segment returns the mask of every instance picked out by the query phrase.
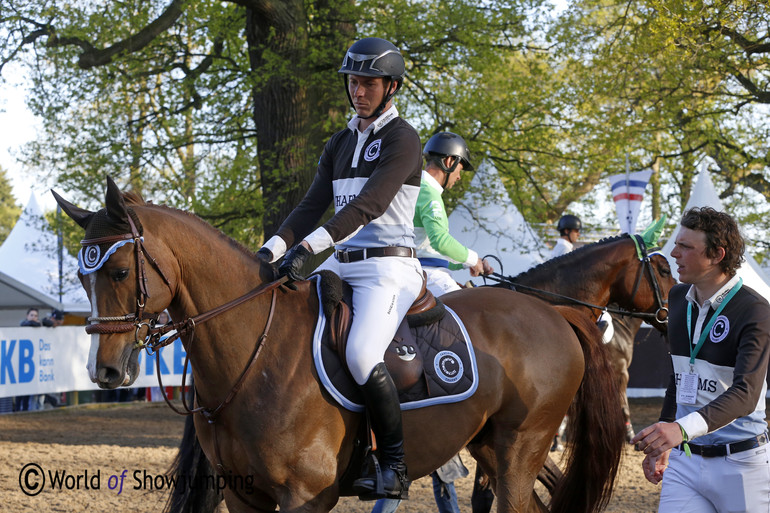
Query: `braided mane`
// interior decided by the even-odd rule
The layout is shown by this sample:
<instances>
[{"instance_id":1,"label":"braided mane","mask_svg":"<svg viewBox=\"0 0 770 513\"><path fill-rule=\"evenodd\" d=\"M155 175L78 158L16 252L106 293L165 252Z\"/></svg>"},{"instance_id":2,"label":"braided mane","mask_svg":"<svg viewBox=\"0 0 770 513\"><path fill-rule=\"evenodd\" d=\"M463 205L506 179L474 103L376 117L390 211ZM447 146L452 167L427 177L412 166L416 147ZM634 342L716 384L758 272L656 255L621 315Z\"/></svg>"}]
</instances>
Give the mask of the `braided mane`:
<instances>
[{"instance_id":1,"label":"braided mane","mask_svg":"<svg viewBox=\"0 0 770 513\"><path fill-rule=\"evenodd\" d=\"M600 240L594 243L584 245L568 253L552 258L525 271L514 277L515 280L522 280L549 269L565 261L572 259L576 259L584 253L598 246L613 243L629 237L628 234L624 233L619 235L608 237Z\"/></svg>"},{"instance_id":2,"label":"braided mane","mask_svg":"<svg viewBox=\"0 0 770 513\"><path fill-rule=\"evenodd\" d=\"M255 254L242 244L209 223L197 215L188 211L162 204L156 204L144 201L141 196L133 192L126 192L122 194L128 205L145 207L150 210L155 210L168 213L174 215L181 215L192 222L198 224L204 229L209 231L216 237L255 261L258 261Z\"/></svg>"}]
</instances>

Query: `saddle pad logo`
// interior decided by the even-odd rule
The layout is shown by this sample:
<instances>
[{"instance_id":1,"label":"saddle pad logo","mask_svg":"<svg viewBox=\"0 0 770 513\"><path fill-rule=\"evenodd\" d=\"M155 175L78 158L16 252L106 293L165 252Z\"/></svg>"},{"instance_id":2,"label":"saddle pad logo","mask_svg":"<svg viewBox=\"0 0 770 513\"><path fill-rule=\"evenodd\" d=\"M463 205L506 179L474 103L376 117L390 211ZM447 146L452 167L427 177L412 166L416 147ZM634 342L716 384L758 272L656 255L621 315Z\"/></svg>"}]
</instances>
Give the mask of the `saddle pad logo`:
<instances>
[{"instance_id":1,"label":"saddle pad logo","mask_svg":"<svg viewBox=\"0 0 770 513\"><path fill-rule=\"evenodd\" d=\"M434 359L434 369L438 377L443 381L447 383L454 383L458 381L462 378L464 370L462 362L458 356L453 351L442 351L437 353Z\"/></svg>"},{"instance_id":2,"label":"saddle pad logo","mask_svg":"<svg viewBox=\"0 0 770 513\"><path fill-rule=\"evenodd\" d=\"M381 139L377 139L370 144L366 149L364 153L364 159L369 162L373 161L379 157L382 140Z\"/></svg>"},{"instance_id":3,"label":"saddle pad logo","mask_svg":"<svg viewBox=\"0 0 770 513\"><path fill-rule=\"evenodd\" d=\"M718 343L725 339L728 334L730 330L730 324L728 318L720 314L717 318L710 331L710 338L713 343Z\"/></svg>"}]
</instances>

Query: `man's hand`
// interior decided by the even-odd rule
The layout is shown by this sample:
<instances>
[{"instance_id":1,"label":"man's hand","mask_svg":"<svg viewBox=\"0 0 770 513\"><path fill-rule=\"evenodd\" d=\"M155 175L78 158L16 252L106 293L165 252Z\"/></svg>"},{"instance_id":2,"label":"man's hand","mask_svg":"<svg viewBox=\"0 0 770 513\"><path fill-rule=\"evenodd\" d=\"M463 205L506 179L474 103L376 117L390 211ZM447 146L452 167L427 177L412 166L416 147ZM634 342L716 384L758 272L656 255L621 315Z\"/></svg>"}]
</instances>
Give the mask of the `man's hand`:
<instances>
[{"instance_id":1,"label":"man's hand","mask_svg":"<svg viewBox=\"0 0 770 513\"><path fill-rule=\"evenodd\" d=\"M469 268L470 273L472 277L477 277L482 274L483 274L484 270L484 268L483 263L481 259L477 259L477 260L476 264L472 267Z\"/></svg>"},{"instance_id":2,"label":"man's hand","mask_svg":"<svg viewBox=\"0 0 770 513\"><path fill-rule=\"evenodd\" d=\"M258 258L268 264L272 262L273 260L273 255L272 251L265 247L263 247L258 250L256 254Z\"/></svg>"},{"instance_id":3,"label":"man's hand","mask_svg":"<svg viewBox=\"0 0 770 513\"><path fill-rule=\"evenodd\" d=\"M487 260L479 258L474 266L469 269L471 276L476 277L482 275L486 275L491 274L494 270Z\"/></svg>"},{"instance_id":4,"label":"man's hand","mask_svg":"<svg viewBox=\"0 0 770 513\"><path fill-rule=\"evenodd\" d=\"M658 422L640 431L631 441L632 444L638 444L638 449L653 458L657 458L683 442L683 437L681 429L678 423L674 422Z\"/></svg>"},{"instance_id":5,"label":"man's hand","mask_svg":"<svg viewBox=\"0 0 770 513\"><path fill-rule=\"evenodd\" d=\"M668 451L663 453L660 457L653 457L650 455L646 455L642 463L642 466L645 477L648 481L654 484L660 483L663 477L663 473L668 465L670 451Z\"/></svg>"},{"instance_id":6,"label":"man's hand","mask_svg":"<svg viewBox=\"0 0 770 513\"><path fill-rule=\"evenodd\" d=\"M303 241L303 243L298 245L291 249L285 254L282 262L278 270L279 276L287 276L291 282L296 281L300 281L304 279L301 273L302 268L308 257L312 254Z\"/></svg>"}]
</instances>

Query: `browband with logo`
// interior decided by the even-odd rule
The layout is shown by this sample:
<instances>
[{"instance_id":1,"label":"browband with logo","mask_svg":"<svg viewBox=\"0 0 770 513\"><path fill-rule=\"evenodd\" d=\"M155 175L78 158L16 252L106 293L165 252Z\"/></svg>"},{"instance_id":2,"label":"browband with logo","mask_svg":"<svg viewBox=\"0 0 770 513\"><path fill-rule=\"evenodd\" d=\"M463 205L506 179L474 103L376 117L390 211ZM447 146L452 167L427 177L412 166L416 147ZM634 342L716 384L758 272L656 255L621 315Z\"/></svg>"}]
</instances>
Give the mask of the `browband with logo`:
<instances>
[{"instance_id":1,"label":"browband with logo","mask_svg":"<svg viewBox=\"0 0 770 513\"><path fill-rule=\"evenodd\" d=\"M134 243L134 239L130 238L116 242L102 255L100 246L95 244L82 247L78 253L78 263L81 274L86 275L96 271L101 268L104 264L115 251L127 243ZM143 242L143 236L139 239Z\"/></svg>"}]
</instances>

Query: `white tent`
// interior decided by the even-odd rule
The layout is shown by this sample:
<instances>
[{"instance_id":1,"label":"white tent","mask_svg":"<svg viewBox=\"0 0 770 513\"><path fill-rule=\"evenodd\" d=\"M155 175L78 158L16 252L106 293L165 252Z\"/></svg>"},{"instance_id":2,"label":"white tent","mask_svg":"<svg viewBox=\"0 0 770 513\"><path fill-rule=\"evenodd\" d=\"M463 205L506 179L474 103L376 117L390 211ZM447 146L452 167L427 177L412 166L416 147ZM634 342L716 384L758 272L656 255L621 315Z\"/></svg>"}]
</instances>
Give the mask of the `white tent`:
<instances>
[{"instance_id":1,"label":"white tent","mask_svg":"<svg viewBox=\"0 0 770 513\"><path fill-rule=\"evenodd\" d=\"M11 232L0 248L0 273L36 292L35 297L46 305L74 313L83 313L91 311L87 297L77 277L77 260L64 250L62 261L62 282L60 291L58 247L57 237L44 218L34 193L31 193L29 201ZM26 298L19 299L26 302L14 306L25 311L27 306L43 306L38 302L28 302ZM2 305L10 309L13 305Z\"/></svg>"},{"instance_id":2,"label":"white tent","mask_svg":"<svg viewBox=\"0 0 770 513\"><path fill-rule=\"evenodd\" d=\"M516 275L545 260L549 250L532 229L512 202L503 184L495 167L485 162L478 169L465 196L448 217L450 233L461 243L479 253L480 257L491 254L497 256L502 262L504 275ZM464 282L471 277L468 270L455 272L458 282ZM496 262L491 262L498 273L500 269Z\"/></svg>"},{"instance_id":3,"label":"white tent","mask_svg":"<svg viewBox=\"0 0 770 513\"><path fill-rule=\"evenodd\" d=\"M722 203L714 187L713 183L707 170L703 169L700 173L689 200L686 205L685 211L691 208L708 206L721 211L724 210ZM744 284L752 288L770 301L770 286L764 273L751 255L745 253L745 261L737 273L743 280ZM663 248L663 253L669 261L674 277L678 279L675 261L670 255L679 229L678 225Z\"/></svg>"}]
</instances>

